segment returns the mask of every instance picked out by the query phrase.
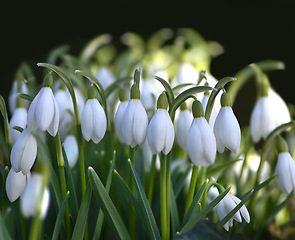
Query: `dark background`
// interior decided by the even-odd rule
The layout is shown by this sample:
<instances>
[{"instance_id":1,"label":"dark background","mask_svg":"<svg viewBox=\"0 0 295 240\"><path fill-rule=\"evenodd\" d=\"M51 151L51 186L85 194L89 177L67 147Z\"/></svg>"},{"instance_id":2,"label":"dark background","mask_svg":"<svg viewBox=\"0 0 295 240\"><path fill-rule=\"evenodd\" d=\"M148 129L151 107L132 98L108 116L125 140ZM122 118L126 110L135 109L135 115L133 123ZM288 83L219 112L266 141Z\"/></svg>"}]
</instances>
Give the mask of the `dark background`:
<instances>
[{"instance_id":1,"label":"dark background","mask_svg":"<svg viewBox=\"0 0 295 240\"><path fill-rule=\"evenodd\" d=\"M138 2L130 5L125 2L110 2L110 4L102 4L98 1L94 3L86 2L39 2L35 4L21 4L15 3L2 9L5 13L1 18L1 81L0 94L7 98L9 89L16 69L22 61L28 61L33 67L36 72L41 71L37 68L36 63L44 61L47 53L52 49L63 44L69 44L71 48L70 53L79 54L83 45L93 37L102 33L111 33L116 40L126 31L136 32L146 37L162 27L169 27L175 30L179 27L192 27L201 33L205 39L217 41L224 47L225 53L213 60L211 69L214 76L219 79L226 76L232 76L240 69L253 62L266 59L276 59L285 62L286 70L273 72L269 76L273 86L287 102L295 104L294 89L294 75L295 13L291 5L283 1L218 1L218 3L208 1L206 5L200 5L197 1L189 3L176 1L173 7L171 1L162 6L157 2Z\"/></svg>"}]
</instances>

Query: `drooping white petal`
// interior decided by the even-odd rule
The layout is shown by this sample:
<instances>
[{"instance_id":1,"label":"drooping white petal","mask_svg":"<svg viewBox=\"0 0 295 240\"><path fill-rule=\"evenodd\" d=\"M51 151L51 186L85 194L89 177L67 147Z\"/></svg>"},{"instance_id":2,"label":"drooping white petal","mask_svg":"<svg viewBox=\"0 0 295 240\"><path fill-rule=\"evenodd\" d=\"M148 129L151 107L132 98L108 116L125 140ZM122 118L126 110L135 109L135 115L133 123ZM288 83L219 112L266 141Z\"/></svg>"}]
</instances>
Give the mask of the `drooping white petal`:
<instances>
[{"instance_id":1,"label":"drooping white petal","mask_svg":"<svg viewBox=\"0 0 295 240\"><path fill-rule=\"evenodd\" d=\"M26 178L28 177L21 172L16 173L13 169L14 168L11 168L8 174L6 181L6 191L8 198L11 201L9 202L14 202L23 192L25 188L26 184Z\"/></svg>"},{"instance_id":2,"label":"drooping white petal","mask_svg":"<svg viewBox=\"0 0 295 240\"><path fill-rule=\"evenodd\" d=\"M247 223L251 222L250 221L250 216L248 211L245 205L243 205L239 210L240 213ZM230 197L233 199L237 206L241 201L241 200L235 196L231 194L230 193Z\"/></svg>"},{"instance_id":3,"label":"drooping white petal","mask_svg":"<svg viewBox=\"0 0 295 240\"><path fill-rule=\"evenodd\" d=\"M52 136L56 136L58 129L59 125L60 117L59 109L54 97L52 93L51 96L54 109L54 113L53 118L51 122L51 123L47 129L48 133Z\"/></svg>"},{"instance_id":4,"label":"drooping white petal","mask_svg":"<svg viewBox=\"0 0 295 240\"><path fill-rule=\"evenodd\" d=\"M35 97L31 103L29 109L28 108L27 121L27 128L31 130L36 130L38 127L37 121L36 119L35 112L38 101L40 95L40 91Z\"/></svg>"},{"instance_id":5,"label":"drooping white petal","mask_svg":"<svg viewBox=\"0 0 295 240\"><path fill-rule=\"evenodd\" d=\"M218 106L217 103L218 102L215 98L215 100L212 111L210 116L209 123L210 127L213 129L217 115L218 115L218 111L220 110L220 103ZM202 100L202 105L205 113L207 105L209 99L209 95L205 94ZM220 100L220 94L218 94L219 98ZM219 108L217 110L216 104Z\"/></svg>"},{"instance_id":6,"label":"drooping white petal","mask_svg":"<svg viewBox=\"0 0 295 240\"><path fill-rule=\"evenodd\" d=\"M78 154L79 154L77 141L74 135L68 135L65 139L64 143L64 147L67 157L70 168L74 167L78 159Z\"/></svg>"},{"instance_id":7,"label":"drooping white petal","mask_svg":"<svg viewBox=\"0 0 295 240\"><path fill-rule=\"evenodd\" d=\"M174 143L175 133L173 124L170 117L168 113L169 112L165 110L165 114L166 130L165 140L164 149L161 151L166 155L170 152L172 148Z\"/></svg>"},{"instance_id":8,"label":"drooping white petal","mask_svg":"<svg viewBox=\"0 0 295 240\"><path fill-rule=\"evenodd\" d=\"M27 110L24 108L16 108L13 114L9 123L9 131L11 144L14 145L14 144L21 133L17 130L13 129L14 126L18 126L23 128L23 130L26 126L27 120Z\"/></svg>"},{"instance_id":9,"label":"drooping white petal","mask_svg":"<svg viewBox=\"0 0 295 240\"><path fill-rule=\"evenodd\" d=\"M18 90L17 81L15 80L12 85L11 90L8 97L8 102L10 113L13 114L17 106L16 105L18 95L16 94L20 93L29 94L29 91L26 83L24 80L21 84L21 90L19 93ZM27 109L28 104L27 100L25 103Z\"/></svg>"},{"instance_id":10,"label":"drooping white petal","mask_svg":"<svg viewBox=\"0 0 295 240\"><path fill-rule=\"evenodd\" d=\"M115 78L113 74L110 69L106 66L102 66L97 70L96 77L98 79L102 86L104 90L111 84L115 81Z\"/></svg>"},{"instance_id":11,"label":"drooping white petal","mask_svg":"<svg viewBox=\"0 0 295 240\"><path fill-rule=\"evenodd\" d=\"M124 143L123 133L122 132L124 127L122 123L122 120L123 116L128 104L128 101L124 101L120 103L117 110L115 118L115 129L120 142L123 143Z\"/></svg>"},{"instance_id":12,"label":"drooping white petal","mask_svg":"<svg viewBox=\"0 0 295 240\"><path fill-rule=\"evenodd\" d=\"M214 128L214 133L216 137L218 152L223 153L225 147L226 147L233 152L236 153L239 151L240 144L241 138L241 132L239 124L233 112L231 107L227 106L221 108L215 121Z\"/></svg>"},{"instance_id":13,"label":"drooping white petal","mask_svg":"<svg viewBox=\"0 0 295 240\"><path fill-rule=\"evenodd\" d=\"M188 131L191 125L193 118L192 114L191 113L188 109L184 110L181 110L179 113L177 121L176 130L176 139L179 146L184 150L186 149L187 137Z\"/></svg>"},{"instance_id":14,"label":"drooping white petal","mask_svg":"<svg viewBox=\"0 0 295 240\"><path fill-rule=\"evenodd\" d=\"M27 174L32 166L35 160L37 153L37 142L35 138L28 130L29 129L24 129L23 131L12 148L10 158L12 167L16 173L22 170L23 174Z\"/></svg>"},{"instance_id":15,"label":"drooping white petal","mask_svg":"<svg viewBox=\"0 0 295 240\"><path fill-rule=\"evenodd\" d=\"M99 143L104 136L106 131L107 123L106 116L104 110L97 99L93 99L91 106L92 112L92 118L93 126L91 139L92 139L95 144Z\"/></svg>"},{"instance_id":16,"label":"drooping white petal","mask_svg":"<svg viewBox=\"0 0 295 240\"><path fill-rule=\"evenodd\" d=\"M35 113L39 129L42 131L46 131L49 127L53 119L54 113L54 104L52 100L52 95L53 95L52 91L50 87L44 87L40 90L38 102L36 106Z\"/></svg>"},{"instance_id":17,"label":"drooping white petal","mask_svg":"<svg viewBox=\"0 0 295 240\"><path fill-rule=\"evenodd\" d=\"M42 202L41 205L41 210L40 215L41 219L44 219L46 216L49 208L50 198L50 192L48 188L45 188L44 191L43 196L41 202Z\"/></svg>"},{"instance_id":18,"label":"drooping white petal","mask_svg":"<svg viewBox=\"0 0 295 240\"><path fill-rule=\"evenodd\" d=\"M280 189L283 192L287 195L295 189L295 164L289 152L282 152L280 153L279 153L277 162L275 170L277 182Z\"/></svg>"},{"instance_id":19,"label":"drooping white petal","mask_svg":"<svg viewBox=\"0 0 295 240\"><path fill-rule=\"evenodd\" d=\"M190 158L193 163L197 166L201 165L203 166L207 166L214 163L216 154L216 140L212 130L207 122L204 117L200 117L194 119L189 130L187 138L187 147Z\"/></svg>"},{"instance_id":20,"label":"drooping white petal","mask_svg":"<svg viewBox=\"0 0 295 240\"><path fill-rule=\"evenodd\" d=\"M92 111L92 107L91 107L93 99L88 99L86 103L82 112L81 119L81 126L82 134L85 140L88 141L91 139L92 135L93 128L93 124L92 119L93 121Z\"/></svg>"}]
</instances>

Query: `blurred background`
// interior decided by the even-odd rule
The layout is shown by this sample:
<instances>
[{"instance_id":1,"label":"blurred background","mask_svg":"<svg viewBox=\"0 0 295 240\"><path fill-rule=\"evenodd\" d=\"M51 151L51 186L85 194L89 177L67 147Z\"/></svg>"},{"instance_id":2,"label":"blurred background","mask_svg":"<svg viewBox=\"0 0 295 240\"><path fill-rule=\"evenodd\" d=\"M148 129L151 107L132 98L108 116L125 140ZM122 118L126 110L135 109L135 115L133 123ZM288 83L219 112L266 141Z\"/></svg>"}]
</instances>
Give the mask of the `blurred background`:
<instances>
[{"instance_id":1,"label":"blurred background","mask_svg":"<svg viewBox=\"0 0 295 240\"><path fill-rule=\"evenodd\" d=\"M2 9L5 13L1 18L1 80L0 93L6 100L16 70L23 61L28 62L37 73L42 70L37 68L36 63L44 61L49 51L58 46L65 44L69 45L71 54L78 55L85 44L92 38L102 33L112 33L115 42L122 46L119 41L120 36L127 31L135 32L146 38L160 28L167 27L175 30L179 27L190 27L195 29L207 40L216 41L222 45L225 53L213 59L211 67L212 74L218 79L228 76L232 76L238 71L250 63L267 59L282 60L285 64L286 70L271 72L269 76L274 89L289 103L295 104L295 99L293 83L295 62L294 58L295 30L295 17L293 9L286 1L220 1L208 1L206 5L195 3L175 2L175 6L169 5L163 6L149 2L128 6L123 2L106 4L98 1L95 3L83 1L74 6L74 2L48 2L12 4ZM247 97L247 92L240 101L244 101ZM250 86L248 91L256 91Z\"/></svg>"}]
</instances>

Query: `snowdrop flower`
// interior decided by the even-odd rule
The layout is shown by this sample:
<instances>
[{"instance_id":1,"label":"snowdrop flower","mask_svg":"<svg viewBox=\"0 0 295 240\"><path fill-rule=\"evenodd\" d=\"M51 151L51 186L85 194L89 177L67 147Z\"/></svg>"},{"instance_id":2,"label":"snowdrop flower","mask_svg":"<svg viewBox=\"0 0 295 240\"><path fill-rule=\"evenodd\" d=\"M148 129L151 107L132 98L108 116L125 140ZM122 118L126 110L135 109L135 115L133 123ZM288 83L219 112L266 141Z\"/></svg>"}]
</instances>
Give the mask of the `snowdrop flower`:
<instances>
[{"instance_id":1,"label":"snowdrop flower","mask_svg":"<svg viewBox=\"0 0 295 240\"><path fill-rule=\"evenodd\" d=\"M52 75L47 75L44 81L44 85L34 99L31 104L28 111L27 127L34 130L38 128L42 131L47 131L50 135L54 136L57 134L59 121L59 112L58 107L56 102L51 88L52 82Z\"/></svg>"},{"instance_id":2,"label":"snowdrop flower","mask_svg":"<svg viewBox=\"0 0 295 240\"><path fill-rule=\"evenodd\" d=\"M28 181L24 191L22 195L21 196L21 200L20 205L21 211L24 217L28 218L31 217L36 216L36 214L40 214L41 219L44 219L47 213L48 207L49 207L50 193L48 188L43 189L43 177L41 174L37 173L33 173Z\"/></svg>"},{"instance_id":3,"label":"snowdrop flower","mask_svg":"<svg viewBox=\"0 0 295 240\"><path fill-rule=\"evenodd\" d=\"M176 76L178 84L191 83L197 83L199 76L198 72L197 71L193 65L189 63L182 63L179 68L177 72L177 76Z\"/></svg>"},{"instance_id":4,"label":"snowdrop flower","mask_svg":"<svg viewBox=\"0 0 295 240\"><path fill-rule=\"evenodd\" d=\"M156 100L160 94L160 91L155 81L145 80L143 80L141 86L141 100L144 107L147 111L152 110L153 114L155 110Z\"/></svg>"},{"instance_id":5,"label":"snowdrop flower","mask_svg":"<svg viewBox=\"0 0 295 240\"><path fill-rule=\"evenodd\" d=\"M18 84L18 81L14 81L12 85L12 87L8 98L8 102L11 115L12 114L13 114L17 106L17 104L18 94L21 93L25 94L29 94L29 91L27 86L25 82L24 81L20 81ZM26 105L25 107L27 107Z\"/></svg>"},{"instance_id":6,"label":"snowdrop flower","mask_svg":"<svg viewBox=\"0 0 295 240\"><path fill-rule=\"evenodd\" d=\"M229 193L215 206L214 210L216 211L219 220L221 220L235 208L241 201L240 199L230 193ZM233 220L235 220L238 222L242 222L242 216L248 224L250 221L250 216L248 211L245 205L243 205L224 226L223 226L225 230L229 231L229 227L233 227ZM214 199L219 195L218 189L215 187L211 187L208 193L209 201L210 202Z\"/></svg>"},{"instance_id":7,"label":"snowdrop flower","mask_svg":"<svg viewBox=\"0 0 295 240\"><path fill-rule=\"evenodd\" d=\"M191 113L187 108L186 104L185 103L181 105L180 110L177 121L176 128L176 139L179 146L184 150L186 150L187 142L187 137L188 131L190 127L193 120L192 114Z\"/></svg>"},{"instance_id":8,"label":"snowdrop flower","mask_svg":"<svg viewBox=\"0 0 295 240\"><path fill-rule=\"evenodd\" d=\"M17 107L14 112L10 120L9 125L9 131L11 144L14 145L21 133L17 130L13 129L13 127L18 126L24 129L25 127L26 129L27 119L27 110L23 107Z\"/></svg>"},{"instance_id":9,"label":"snowdrop flower","mask_svg":"<svg viewBox=\"0 0 295 240\"><path fill-rule=\"evenodd\" d=\"M222 97L221 98L221 103L222 107L219 112L215 121L214 128L214 133L216 138L217 144L217 148L219 153L223 153L226 146L229 150L235 153L238 153L240 146L241 136L241 132L239 124L236 118L230 105L230 102L229 97L227 93L223 93Z\"/></svg>"},{"instance_id":10,"label":"snowdrop flower","mask_svg":"<svg viewBox=\"0 0 295 240\"><path fill-rule=\"evenodd\" d=\"M202 105L198 100L194 101L192 109L194 118L188 132L187 139L187 147L189 156L194 165L199 166L199 165L203 166L207 166L213 164L215 160L216 152L216 140L213 131L204 117L204 113Z\"/></svg>"},{"instance_id":11,"label":"snowdrop flower","mask_svg":"<svg viewBox=\"0 0 295 240\"><path fill-rule=\"evenodd\" d=\"M89 90L89 98L86 103L83 110L81 118L81 128L83 136L86 141L88 141L91 139L95 144L99 143L104 136L106 131L107 126L107 122L106 115L104 111L104 110L96 97L96 91L94 86L91 86Z\"/></svg>"},{"instance_id":12,"label":"snowdrop flower","mask_svg":"<svg viewBox=\"0 0 295 240\"><path fill-rule=\"evenodd\" d=\"M24 129L22 133L20 135L13 147L11 151L10 158L12 167L16 173L20 172L20 171L25 175L29 172L35 161L37 153L37 142L33 134L28 129Z\"/></svg>"},{"instance_id":13,"label":"snowdrop flower","mask_svg":"<svg viewBox=\"0 0 295 240\"><path fill-rule=\"evenodd\" d=\"M127 144L133 148L137 145L142 145L146 138L148 125L148 119L146 111L143 106L140 100L140 92L137 86L134 84L131 89L131 99L128 104L122 118L122 130L124 141Z\"/></svg>"},{"instance_id":14,"label":"snowdrop flower","mask_svg":"<svg viewBox=\"0 0 295 240\"><path fill-rule=\"evenodd\" d=\"M115 129L120 142L125 144L123 134L123 130L124 126L122 124L122 119L125 111L128 105L128 103L126 95L124 90L122 88L120 92L119 91L119 96L120 102L116 112L115 119Z\"/></svg>"},{"instance_id":15,"label":"snowdrop flower","mask_svg":"<svg viewBox=\"0 0 295 240\"><path fill-rule=\"evenodd\" d=\"M285 141L282 137L278 137L278 152L279 152L276 166L275 170L276 178L278 185L281 191L287 195L292 192L295 188L295 163L292 157L288 151L288 147L286 142Z\"/></svg>"},{"instance_id":16,"label":"snowdrop flower","mask_svg":"<svg viewBox=\"0 0 295 240\"><path fill-rule=\"evenodd\" d=\"M63 145L64 143L64 147L67 157L70 168L74 167L78 159L78 155L79 153L78 148L78 144L75 136L71 135L67 135L65 139Z\"/></svg>"},{"instance_id":17,"label":"snowdrop flower","mask_svg":"<svg viewBox=\"0 0 295 240\"><path fill-rule=\"evenodd\" d=\"M28 180L30 173L29 171L29 173L25 175L21 172L16 173L13 169L14 168L11 168L8 174L6 181L6 190L7 196L11 203L12 202L13 202L19 198L23 192L25 188L27 180Z\"/></svg>"},{"instance_id":18,"label":"snowdrop flower","mask_svg":"<svg viewBox=\"0 0 295 240\"><path fill-rule=\"evenodd\" d=\"M157 109L154 115L149 124L148 129L148 137L147 135L149 145L153 154L155 154L161 152L166 155L171 151L174 141L175 136L174 127L171 119L167 110L168 106L168 104L167 97L165 92L164 92L159 96L157 104Z\"/></svg>"},{"instance_id":19,"label":"snowdrop flower","mask_svg":"<svg viewBox=\"0 0 295 240\"><path fill-rule=\"evenodd\" d=\"M115 81L115 78L109 67L105 66L103 66L99 68L96 73L96 79L99 79L99 81L101 84L104 90Z\"/></svg>"}]
</instances>

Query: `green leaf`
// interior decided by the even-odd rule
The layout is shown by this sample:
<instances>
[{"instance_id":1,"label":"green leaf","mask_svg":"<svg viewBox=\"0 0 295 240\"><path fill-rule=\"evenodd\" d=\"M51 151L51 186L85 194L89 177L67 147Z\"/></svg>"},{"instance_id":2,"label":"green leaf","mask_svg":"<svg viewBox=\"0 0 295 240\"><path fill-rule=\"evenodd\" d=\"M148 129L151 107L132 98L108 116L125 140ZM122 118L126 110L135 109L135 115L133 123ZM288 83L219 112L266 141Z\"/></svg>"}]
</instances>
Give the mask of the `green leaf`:
<instances>
[{"instance_id":1,"label":"green leaf","mask_svg":"<svg viewBox=\"0 0 295 240\"><path fill-rule=\"evenodd\" d=\"M3 98L1 94L0 97L0 110L2 114L4 121L4 126L6 142L8 146L10 146L10 142L9 129L9 121L8 117L7 110L4 98Z\"/></svg>"},{"instance_id":2,"label":"green leaf","mask_svg":"<svg viewBox=\"0 0 295 240\"><path fill-rule=\"evenodd\" d=\"M72 237L72 240L78 240L83 239L85 228L88 219L88 215L89 207L90 203L92 194L90 182L89 184L88 182L84 196L82 200L78 214L76 223L74 229Z\"/></svg>"},{"instance_id":3,"label":"green leaf","mask_svg":"<svg viewBox=\"0 0 295 240\"><path fill-rule=\"evenodd\" d=\"M193 218L194 217L194 213L198 213L197 208L200 208L200 206L198 206L198 204L205 191L206 187L207 188L209 182L208 178L202 185L198 191L195 195L191 204L188 210L184 219L183 224L184 225L188 222L191 217Z\"/></svg>"},{"instance_id":4,"label":"green leaf","mask_svg":"<svg viewBox=\"0 0 295 240\"><path fill-rule=\"evenodd\" d=\"M71 193L71 198L69 199L73 200L75 212L75 217L77 216L79 208L78 206L78 202L75 185L74 180L72 174L72 172L69 165L68 160L64 147L64 145L62 145L62 152L64 160L66 173L67 177L67 181L69 189Z\"/></svg>"},{"instance_id":5,"label":"green leaf","mask_svg":"<svg viewBox=\"0 0 295 240\"><path fill-rule=\"evenodd\" d=\"M130 236L123 221L120 216L113 203L102 183L98 176L94 170L93 168L89 167L88 169L88 173L90 181L96 200L103 211L106 219L113 231L112 232L117 235L120 239L130 239Z\"/></svg>"},{"instance_id":6,"label":"green leaf","mask_svg":"<svg viewBox=\"0 0 295 240\"><path fill-rule=\"evenodd\" d=\"M144 227L147 227L147 233L150 234L152 239L161 239L161 237L152 211L148 202L148 200L145 194L145 192L138 176L135 169L130 160L128 160L130 166L133 179L135 187L135 190L138 196L138 201L143 213L147 220L147 225Z\"/></svg>"},{"instance_id":7,"label":"green leaf","mask_svg":"<svg viewBox=\"0 0 295 240\"><path fill-rule=\"evenodd\" d=\"M56 64L56 62L59 56L63 55L64 54L69 51L70 48L69 45L63 45L59 46L52 50L49 54L46 60L47 60L48 63L52 64Z\"/></svg>"},{"instance_id":8,"label":"green leaf","mask_svg":"<svg viewBox=\"0 0 295 240\"><path fill-rule=\"evenodd\" d=\"M62 201L57 217L55 223L55 225L52 237L53 240L57 240L59 235L60 231L63 221L65 212L69 197L70 193L69 190L66 195Z\"/></svg>"},{"instance_id":9,"label":"green leaf","mask_svg":"<svg viewBox=\"0 0 295 240\"><path fill-rule=\"evenodd\" d=\"M254 189L251 190L244 196L239 204L237 204L237 206L222 219L217 225L218 227L222 228L224 224L229 221L238 210L245 204L252 195L254 193Z\"/></svg>"},{"instance_id":10,"label":"green leaf","mask_svg":"<svg viewBox=\"0 0 295 240\"><path fill-rule=\"evenodd\" d=\"M180 223L179 219L178 208L174 191L173 187L171 187L170 190L170 206L171 224L173 236L174 238L174 236L179 229L180 227Z\"/></svg>"},{"instance_id":11,"label":"green leaf","mask_svg":"<svg viewBox=\"0 0 295 240\"><path fill-rule=\"evenodd\" d=\"M230 191L231 187L229 187L216 198L205 207L204 209L194 216L192 216L189 220L184 226L181 230L180 233L184 233L189 231L192 229L193 229L197 222L198 222L206 216L220 201L224 198L226 194Z\"/></svg>"},{"instance_id":12,"label":"green leaf","mask_svg":"<svg viewBox=\"0 0 295 240\"><path fill-rule=\"evenodd\" d=\"M212 91L208 100L208 101L205 113L205 117L208 122L210 122L209 121L214 104L215 99L218 94L223 87L224 89L224 87L227 83L238 79L231 77L225 77L218 81L214 88L214 91Z\"/></svg>"},{"instance_id":13,"label":"green leaf","mask_svg":"<svg viewBox=\"0 0 295 240\"><path fill-rule=\"evenodd\" d=\"M34 97L31 96L27 94L21 93L19 93L18 96L19 97L28 101L31 102L33 101Z\"/></svg>"},{"instance_id":14,"label":"green leaf","mask_svg":"<svg viewBox=\"0 0 295 240\"><path fill-rule=\"evenodd\" d=\"M217 228L216 224L210 221L206 220L200 220L192 230L186 233L182 234L176 238L174 239L177 240L201 240L205 239L216 240L225 240L230 238L222 231L218 228Z\"/></svg>"},{"instance_id":15,"label":"green leaf","mask_svg":"<svg viewBox=\"0 0 295 240\"><path fill-rule=\"evenodd\" d=\"M188 89L177 96L172 103L170 107L169 112L170 116L174 116L175 112L176 111L178 107L180 107L183 102L189 98L193 96L193 94L196 94L201 92L208 91L212 90L212 88L208 86L195 86L197 87L193 87L189 89Z\"/></svg>"},{"instance_id":16,"label":"green leaf","mask_svg":"<svg viewBox=\"0 0 295 240\"><path fill-rule=\"evenodd\" d=\"M7 221L4 216L5 215L1 215L0 213L0 239L11 240L12 240L12 238L9 233L8 228L6 225Z\"/></svg>"},{"instance_id":17,"label":"green leaf","mask_svg":"<svg viewBox=\"0 0 295 240\"><path fill-rule=\"evenodd\" d=\"M87 62L89 61L98 48L106 44L110 43L112 36L109 34L102 34L94 38L86 45L82 51L81 56L82 61Z\"/></svg>"},{"instance_id":18,"label":"green leaf","mask_svg":"<svg viewBox=\"0 0 295 240\"><path fill-rule=\"evenodd\" d=\"M169 83L163 79L157 76L154 76L154 79L158 80L163 86L165 89L167 93L167 96L170 109L171 107L171 105L174 100L174 94L172 89Z\"/></svg>"},{"instance_id":19,"label":"green leaf","mask_svg":"<svg viewBox=\"0 0 295 240\"><path fill-rule=\"evenodd\" d=\"M237 162L242 161L243 161L243 160L239 158L228 162L226 162L218 166L213 167L209 169L208 170L206 174L206 175L209 179L212 175L213 176L225 168Z\"/></svg>"}]
</instances>

